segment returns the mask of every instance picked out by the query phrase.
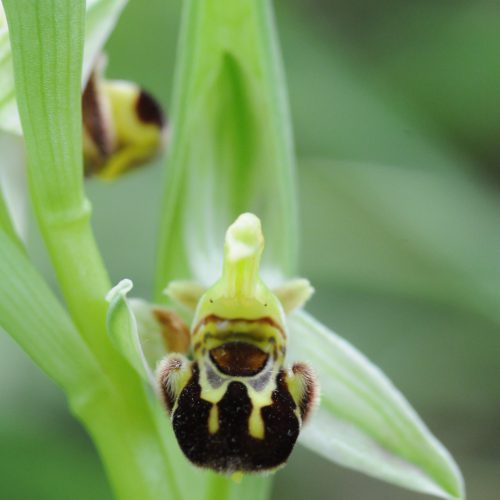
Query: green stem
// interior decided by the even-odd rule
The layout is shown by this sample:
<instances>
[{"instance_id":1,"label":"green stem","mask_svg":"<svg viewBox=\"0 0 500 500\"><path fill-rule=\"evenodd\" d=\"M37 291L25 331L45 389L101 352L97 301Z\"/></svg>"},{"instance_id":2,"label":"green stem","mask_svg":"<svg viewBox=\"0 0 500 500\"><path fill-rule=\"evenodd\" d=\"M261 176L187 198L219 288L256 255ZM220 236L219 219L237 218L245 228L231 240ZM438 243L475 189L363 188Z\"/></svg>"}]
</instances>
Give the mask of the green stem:
<instances>
[{"instance_id":1,"label":"green stem","mask_svg":"<svg viewBox=\"0 0 500 500\"><path fill-rule=\"evenodd\" d=\"M73 412L85 425L98 450L117 498L124 500L156 500L168 494L168 498L174 500L187 500L190 496L183 495L179 488L175 470L172 466L167 448L158 431L156 422L148 399L138 378L129 377L123 381L127 389L121 393L116 389L104 390L82 404L71 404ZM164 425L169 425L165 418Z\"/></svg>"},{"instance_id":2,"label":"green stem","mask_svg":"<svg viewBox=\"0 0 500 500\"><path fill-rule=\"evenodd\" d=\"M229 479L223 476L215 474L210 474L209 479L205 500L217 500L230 498L231 488L231 484Z\"/></svg>"},{"instance_id":3,"label":"green stem","mask_svg":"<svg viewBox=\"0 0 500 500\"><path fill-rule=\"evenodd\" d=\"M83 184L80 80L83 49L83 28L85 5L84 0L45 0L41 2L30 0L6 0L4 4L9 24L18 104L27 150L29 187L35 213L66 301L74 320L92 349L103 360L112 355L108 343L102 337L102 329L95 326L104 324L106 305L104 298L110 284L90 228L90 206L83 193Z\"/></svg>"},{"instance_id":4,"label":"green stem","mask_svg":"<svg viewBox=\"0 0 500 500\"><path fill-rule=\"evenodd\" d=\"M99 376L64 386L75 414L85 424L95 441L118 497L126 499L157 499L169 492L174 500L182 498L173 469L169 460L168 443L163 440L147 393L139 377L112 346L107 337L105 322L107 307L104 297L111 286L91 230L90 221L90 206L83 192L81 109L81 69L83 48L84 0L4 0L4 5L9 23L18 105L27 149L29 187L35 213L65 299L73 320L97 362Z\"/></svg>"}]
</instances>

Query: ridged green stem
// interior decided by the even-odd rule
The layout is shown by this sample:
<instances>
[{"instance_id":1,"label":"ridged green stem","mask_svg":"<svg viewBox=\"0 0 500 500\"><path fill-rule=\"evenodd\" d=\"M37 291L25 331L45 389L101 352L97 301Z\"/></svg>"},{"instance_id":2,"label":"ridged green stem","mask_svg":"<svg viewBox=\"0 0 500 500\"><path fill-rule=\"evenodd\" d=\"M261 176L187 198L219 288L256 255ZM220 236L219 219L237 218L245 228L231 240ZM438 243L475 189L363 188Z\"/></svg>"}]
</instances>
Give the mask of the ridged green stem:
<instances>
[{"instance_id":1,"label":"ridged green stem","mask_svg":"<svg viewBox=\"0 0 500 500\"><path fill-rule=\"evenodd\" d=\"M168 458L167 443L162 437L150 400L141 380L110 343L107 336L105 322L107 307L104 297L111 286L92 232L90 221L91 210L83 190L81 111L81 70L83 49L85 6L84 0L5 0L4 4L9 25L18 104L27 149L29 186L35 214L55 270L61 290L73 321L83 339L82 348L91 353L94 365L91 377L71 377L71 365L53 373L53 367L59 363L57 352L49 353L39 361L66 391L73 411L83 422L93 437L118 497L124 499L156 499L168 492L171 499L182 499L176 476ZM36 361L35 344L23 337L20 341ZM54 341L60 347L67 346L63 330ZM74 361L78 360L82 353L71 351Z\"/></svg>"}]
</instances>

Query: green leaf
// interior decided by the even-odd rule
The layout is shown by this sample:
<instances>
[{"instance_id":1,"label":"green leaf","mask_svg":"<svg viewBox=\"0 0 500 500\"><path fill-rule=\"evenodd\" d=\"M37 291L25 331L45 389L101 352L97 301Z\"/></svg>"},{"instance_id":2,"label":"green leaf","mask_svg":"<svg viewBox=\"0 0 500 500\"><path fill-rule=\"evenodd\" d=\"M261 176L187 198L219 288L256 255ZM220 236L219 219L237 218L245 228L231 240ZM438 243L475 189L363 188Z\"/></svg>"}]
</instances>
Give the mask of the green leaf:
<instances>
[{"instance_id":1,"label":"green leaf","mask_svg":"<svg viewBox=\"0 0 500 500\"><path fill-rule=\"evenodd\" d=\"M108 294L106 298L110 304L107 317L107 327L108 333L114 345L143 379L154 387L155 385L155 377L146 360L140 341L137 322L126 298L128 292L132 289L133 285L130 280L126 279L116 285Z\"/></svg>"},{"instance_id":2,"label":"green leaf","mask_svg":"<svg viewBox=\"0 0 500 500\"><path fill-rule=\"evenodd\" d=\"M89 75L96 57L102 49L122 10L126 4L128 0L88 0L86 4L87 11L85 33L85 49L83 65L82 82L85 82ZM0 129L19 135L23 134L17 108L12 59L8 28L3 11L2 5L0 5ZM28 8L33 9L33 3ZM9 3L4 0L5 4Z\"/></svg>"},{"instance_id":3,"label":"green leaf","mask_svg":"<svg viewBox=\"0 0 500 500\"><path fill-rule=\"evenodd\" d=\"M177 65L171 142L158 256L157 299L168 282L175 279L195 278L209 285L219 276L225 229L241 212L251 211L261 218L268 243L264 265L276 275L293 271L297 244L295 225L294 161L286 93L269 0L213 1L202 2L193 0L186 2Z\"/></svg>"},{"instance_id":4,"label":"green leaf","mask_svg":"<svg viewBox=\"0 0 500 500\"><path fill-rule=\"evenodd\" d=\"M465 499L463 482L459 469L447 451L430 432L409 404L382 372L344 340L315 320L305 312L299 312L290 317L290 354L292 359L310 362L319 380L321 395L320 407L301 433L301 443L329 460L410 489L450 499Z\"/></svg>"},{"instance_id":5,"label":"green leaf","mask_svg":"<svg viewBox=\"0 0 500 500\"><path fill-rule=\"evenodd\" d=\"M86 399L98 384L96 380L102 376L94 358L65 311L58 302L51 291L21 251L4 232L0 229L0 327L16 340L41 368L64 389L70 397Z\"/></svg>"}]
</instances>

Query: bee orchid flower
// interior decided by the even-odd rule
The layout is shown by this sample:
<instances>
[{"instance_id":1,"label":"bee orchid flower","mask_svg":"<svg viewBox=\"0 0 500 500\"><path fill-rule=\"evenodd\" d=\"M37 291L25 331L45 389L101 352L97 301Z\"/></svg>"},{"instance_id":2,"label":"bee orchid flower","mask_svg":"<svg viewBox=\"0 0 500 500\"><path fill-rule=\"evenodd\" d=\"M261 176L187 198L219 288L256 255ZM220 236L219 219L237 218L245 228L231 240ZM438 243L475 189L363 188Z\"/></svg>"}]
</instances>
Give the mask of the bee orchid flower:
<instances>
[{"instance_id":1,"label":"bee orchid flower","mask_svg":"<svg viewBox=\"0 0 500 500\"><path fill-rule=\"evenodd\" d=\"M226 474L260 472L284 465L298 436L301 444L334 462L407 487L445 498L460 498L461 493L451 493L440 485L446 480L450 489L462 487L454 481L459 472L447 450L438 442L402 395L381 371L352 346L302 309L314 290L306 279L292 279L270 290L259 276L259 263L264 244L259 220L254 214L243 214L227 229L221 277L211 286L193 282L173 282L164 290L171 300L170 308L127 297L133 286L129 279L121 282L109 292L108 330L113 342L154 390L168 413L180 447L192 463ZM432 467L423 465L432 456Z\"/></svg>"}]
</instances>

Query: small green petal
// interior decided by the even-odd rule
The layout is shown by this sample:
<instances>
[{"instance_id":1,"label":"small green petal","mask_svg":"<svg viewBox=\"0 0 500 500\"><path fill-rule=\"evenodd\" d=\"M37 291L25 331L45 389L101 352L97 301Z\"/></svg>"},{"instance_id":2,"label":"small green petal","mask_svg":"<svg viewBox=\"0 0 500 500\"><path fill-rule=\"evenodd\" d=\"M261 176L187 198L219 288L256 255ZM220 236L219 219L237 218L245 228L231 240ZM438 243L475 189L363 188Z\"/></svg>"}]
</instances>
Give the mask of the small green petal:
<instances>
[{"instance_id":1,"label":"small green petal","mask_svg":"<svg viewBox=\"0 0 500 500\"><path fill-rule=\"evenodd\" d=\"M160 308L144 300L135 298L129 298L127 302L136 322L140 345L150 371L155 374L156 367L159 361L168 354L161 326L154 312Z\"/></svg>"},{"instance_id":2,"label":"small green petal","mask_svg":"<svg viewBox=\"0 0 500 500\"><path fill-rule=\"evenodd\" d=\"M137 322L126 297L128 292L132 289L133 285L130 280L124 279L117 284L108 294L106 300L110 303L107 316L107 327L108 333L113 344L121 353L144 380L155 386L155 378L151 369L148 364L141 346L139 336Z\"/></svg>"},{"instance_id":3,"label":"small green petal","mask_svg":"<svg viewBox=\"0 0 500 500\"><path fill-rule=\"evenodd\" d=\"M207 288L195 281L184 281L178 280L170 282L164 292L164 294L168 297L177 305L182 308L187 310L187 312L192 313L196 310L197 305L201 297Z\"/></svg>"},{"instance_id":4,"label":"small green petal","mask_svg":"<svg viewBox=\"0 0 500 500\"><path fill-rule=\"evenodd\" d=\"M308 280L303 278L297 278L285 282L273 289L274 294L278 297L286 314L288 314L298 309L301 309L314 293L314 289Z\"/></svg>"}]
</instances>

